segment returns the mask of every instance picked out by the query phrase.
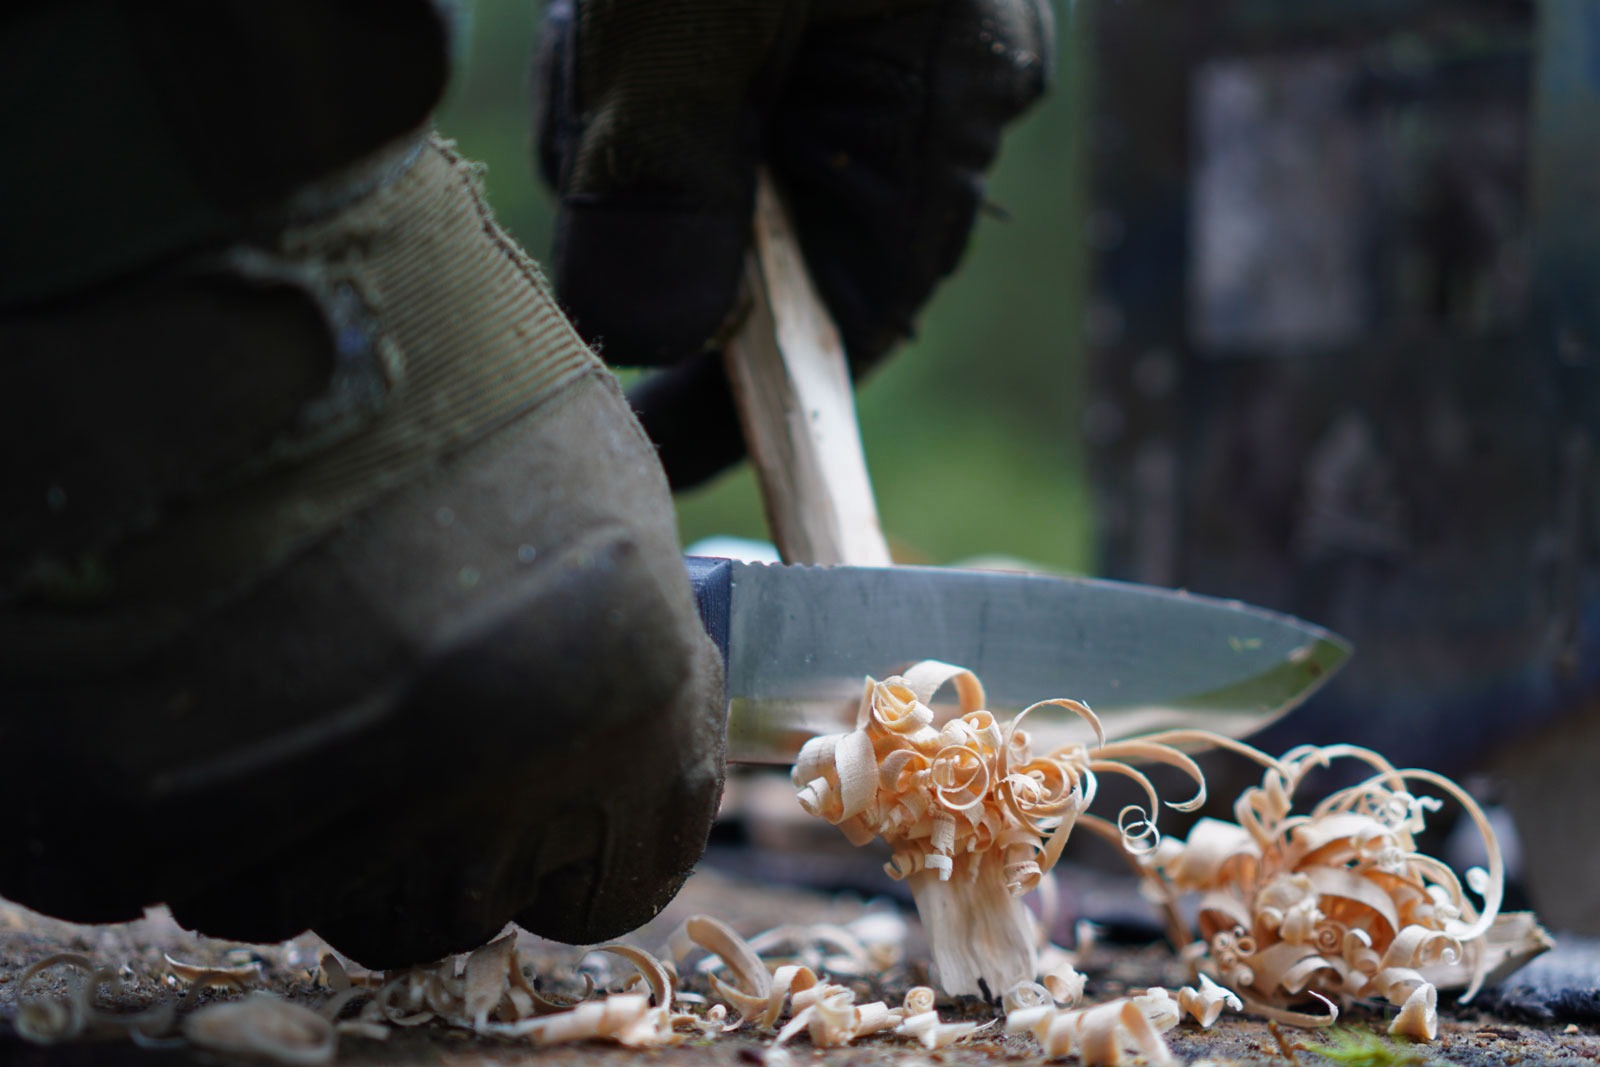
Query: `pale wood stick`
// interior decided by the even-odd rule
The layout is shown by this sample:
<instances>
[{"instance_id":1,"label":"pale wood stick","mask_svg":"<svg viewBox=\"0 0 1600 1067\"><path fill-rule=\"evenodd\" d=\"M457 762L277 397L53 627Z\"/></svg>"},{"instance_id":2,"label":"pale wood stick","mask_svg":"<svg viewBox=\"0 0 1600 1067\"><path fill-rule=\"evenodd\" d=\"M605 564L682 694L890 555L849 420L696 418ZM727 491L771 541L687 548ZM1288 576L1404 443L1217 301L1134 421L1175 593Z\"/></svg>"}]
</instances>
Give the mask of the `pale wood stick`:
<instances>
[{"instance_id":1,"label":"pale wood stick","mask_svg":"<svg viewBox=\"0 0 1600 1067\"><path fill-rule=\"evenodd\" d=\"M753 305L726 349L727 363L746 439L762 491L769 528L785 562L886 566L892 561L881 529L860 438L850 377L840 336L808 273L786 209L769 176L763 170L758 183L752 250L746 264L746 285Z\"/></svg>"}]
</instances>

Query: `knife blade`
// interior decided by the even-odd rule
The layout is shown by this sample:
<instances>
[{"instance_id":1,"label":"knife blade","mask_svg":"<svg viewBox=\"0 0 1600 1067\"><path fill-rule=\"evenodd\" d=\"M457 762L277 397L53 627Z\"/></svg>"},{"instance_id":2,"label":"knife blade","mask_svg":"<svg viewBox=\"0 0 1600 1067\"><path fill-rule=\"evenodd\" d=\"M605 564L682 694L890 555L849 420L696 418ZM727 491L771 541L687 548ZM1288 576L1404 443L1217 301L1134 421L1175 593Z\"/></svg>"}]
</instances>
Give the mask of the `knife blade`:
<instances>
[{"instance_id":1,"label":"knife blade","mask_svg":"<svg viewBox=\"0 0 1600 1067\"><path fill-rule=\"evenodd\" d=\"M852 729L866 676L884 678L922 659L940 659L972 669L986 685L989 709L1002 716L1044 699L1069 696L1093 706L1114 738L1188 724L1240 737L1272 720L1318 687L1349 653L1344 641L1317 627L1237 603L1114 582L888 565L891 556L880 525L857 426L849 371L839 334L810 277L780 192L764 172L757 183L752 246L745 273L750 310L725 349L727 368L773 535L786 565L758 565L719 560L689 560L702 616L725 656L730 761L789 764L810 737ZM1079 717L1063 712L1032 717L1028 730L1043 746L1091 739Z\"/></svg>"},{"instance_id":2,"label":"knife blade","mask_svg":"<svg viewBox=\"0 0 1600 1067\"><path fill-rule=\"evenodd\" d=\"M1286 615L1216 598L1115 581L911 566L863 567L754 564L691 556L686 562L703 621L725 657L729 762L789 764L810 737L852 729L866 676L882 679L921 659L940 659L972 669L984 683L990 710L1003 718L1039 700L1065 696L1085 702L1102 718L1109 739L1183 726L1242 737L1266 725L1316 691L1349 656L1350 646L1334 633ZM1083 721L1059 709L1041 709L1030 717L1028 729L1041 747L1093 740Z\"/></svg>"}]
</instances>

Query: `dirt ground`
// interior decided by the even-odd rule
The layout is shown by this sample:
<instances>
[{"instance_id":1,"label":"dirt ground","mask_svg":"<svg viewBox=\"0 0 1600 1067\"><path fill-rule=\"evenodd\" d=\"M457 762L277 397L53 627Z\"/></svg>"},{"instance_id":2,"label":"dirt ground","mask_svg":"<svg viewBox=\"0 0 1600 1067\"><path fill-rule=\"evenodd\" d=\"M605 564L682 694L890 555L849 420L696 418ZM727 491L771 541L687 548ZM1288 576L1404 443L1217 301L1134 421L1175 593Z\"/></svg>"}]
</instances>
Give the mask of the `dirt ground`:
<instances>
[{"instance_id":1,"label":"dirt ground","mask_svg":"<svg viewBox=\"0 0 1600 1067\"><path fill-rule=\"evenodd\" d=\"M125 966L123 1005L131 1008L178 996L162 954L197 963L260 962L264 987L314 1004L328 995L311 984L311 974L325 946L310 935L276 946L245 946L198 937L177 927L164 912L154 911L138 924L91 928L59 923L0 901L0 1065L47 1067L99 1064L171 1065L222 1062L218 1057L179 1044L138 1048L122 1036L46 1047L27 1043L15 1034L15 979L28 964L56 952L81 952L103 965ZM1184 1063L1321 1065L1335 1062L1376 1067L1404 1063L1497 1064L1600 1064L1600 1035L1592 1024L1580 1027L1561 1022L1531 1025L1456 1006L1441 997L1442 1035L1432 1047L1398 1045L1379 1039L1387 1054L1329 1059L1316 1051L1330 1042L1329 1033L1279 1028L1232 1015L1207 1032L1187 1024L1167 1033L1168 1046ZM419 1064L476 1067L593 1063L608 1067L767 1064L770 1035L730 1034L714 1041L692 1039L679 1048L637 1051L596 1044L536 1049L512 1040L493 1040L432 1025L394 1033L388 1041L343 1037L337 1062L350 1065ZM715 914L747 934L783 923L846 922L869 907L862 899L749 881L711 871L698 873L665 915L629 939L652 950L687 914ZM843 1049L814 1050L802 1034L788 1046L792 1063L817 1067L1020 1064L1044 1061L1032 1036L997 1033L995 1029L944 1050L930 1052L904 1038L875 1036ZM1101 1000L1157 983L1174 989L1186 976L1162 944L1120 945L1100 943L1079 962L1089 979L1088 1000ZM520 934L523 958L556 983L573 975L581 952ZM908 985L925 980L923 943L913 922L907 942L907 963L864 992L896 1003ZM993 1010L975 1000L940 1005L943 1018L993 1018ZM1356 1013L1344 1019L1356 1034L1382 1035L1386 1019L1379 1013ZM201 1003L234 993L206 993Z\"/></svg>"}]
</instances>

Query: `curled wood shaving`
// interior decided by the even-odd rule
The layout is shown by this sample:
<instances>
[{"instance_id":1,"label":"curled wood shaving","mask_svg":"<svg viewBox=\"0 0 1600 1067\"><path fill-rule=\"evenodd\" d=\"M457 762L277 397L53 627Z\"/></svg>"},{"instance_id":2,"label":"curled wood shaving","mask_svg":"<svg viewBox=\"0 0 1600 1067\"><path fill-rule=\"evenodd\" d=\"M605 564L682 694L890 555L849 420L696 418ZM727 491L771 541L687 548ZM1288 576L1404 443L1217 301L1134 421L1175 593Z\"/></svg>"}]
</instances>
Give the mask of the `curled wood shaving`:
<instances>
[{"instance_id":1,"label":"curled wood shaving","mask_svg":"<svg viewBox=\"0 0 1600 1067\"><path fill-rule=\"evenodd\" d=\"M809 744L796 771L803 803L859 840L885 835L896 850L890 869L910 879L946 988L965 993L991 975L1024 976L1000 985L1008 1032L1032 1032L1048 1056L1078 1055L1086 1067L1125 1062L1130 1053L1155 1064L1174 1063L1160 1035L1186 1016L1209 1028L1227 1006L1299 1025L1326 1025L1352 997L1380 997L1400 1007L1389 1032L1424 1041L1437 1037L1437 988L1454 983L1473 992L1489 972L1500 975L1549 945L1532 920L1501 921L1501 855L1482 812L1455 784L1425 771L1398 771L1365 749L1303 747L1276 761L1239 743L1192 730L1034 755L1020 723L1032 707L1002 727L982 707L982 687L969 672L931 661L885 683L868 682L857 731ZM897 914L878 912L849 925L783 926L747 941L718 919L692 916L669 940L667 959L619 942L597 948L633 967L620 991L596 997L593 979L574 1003L543 997L530 980L510 934L464 956L397 973L351 975L332 954L321 959L322 982L332 994L318 1013L263 993L197 1010L184 1019L183 1034L198 1046L299 1064L328 1063L341 1033L383 1039L395 1028L435 1023L540 1045L599 1039L637 1048L675 1045L691 1032L710 1038L745 1025L776 1033L767 1062L789 1062L783 1045L804 1032L817 1048L836 1047L885 1030L938 1049L993 1024L942 1022L930 986L914 987L901 1006L857 1001L856 991L828 980L831 973L871 976L903 955L905 926ZM1016 895L1046 881L1066 835L1079 818L1136 856L1151 892L1175 914L1179 894L1197 894L1200 939L1180 950L1199 970L1199 986L1146 992L1086 1008L1074 955L1051 944ZM98 1012L95 991L121 978L78 954L39 960L17 982L16 1028L26 1040L47 1043L114 1026L145 1044L172 1026L173 1003L134 1016ZM1264 781L1238 798L1234 823L1202 819L1186 841L1161 840L1150 821L1158 799L1147 777L1120 760L1158 761L1190 773L1204 792L1197 767L1175 745L1216 744L1262 762ZM1413 839L1438 801L1409 791L1420 782L1460 801L1486 839L1490 864L1459 879L1440 862L1417 853ZM1362 760L1374 774L1297 815L1293 793L1307 770L1341 757ZM1124 774L1145 790L1149 808L1124 809L1114 825L1086 813L1099 773ZM202 988L239 989L259 979L259 966L208 967L167 959L174 980L186 982L185 1002ZM678 991L678 968L697 950L709 954L696 968L721 1002L692 1013L706 998ZM960 716L938 726L928 701L947 682L961 698ZM31 982L58 975L64 994L22 996ZM1048 701L1066 708L1097 726L1089 709L1072 701Z\"/></svg>"},{"instance_id":2,"label":"curled wood shaving","mask_svg":"<svg viewBox=\"0 0 1600 1067\"><path fill-rule=\"evenodd\" d=\"M1181 1009L1171 993L1164 988L1150 987L1143 993L1129 997L1158 1033L1165 1033L1178 1025L1182 1017Z\"/></svg>"},{"instance_id":3,"label":"curled wood shaving","mask_svg":"<svg viewBox=\"0 0 1600 1067\"><path fill-rule=\"evenodd\" d=\"M635 946L623 943L613 943L597 947L595 951L616 955L633 965L649 989L652 1006L661 1006L671 1009L673 1005L674 981L662 962L651 954Z\"/></svg>"},{"instance_id":4,"label":"curled wood shaving","mask_svg":"<svg viewBox=\"0 0 1600 1067\"><path fill-rule=\"evenodd\" d=\"M818 973L864 977L881 973L899 963L903 959L906 922L892 911L878 908L845 925L826 923L782 925L755 935L747 941L751 949L765 960L779 958L805 965Z\"/></svg>"},{"instance_id":5,"label":"curled wood shaving","mask_svg":"<svg viewBox=\"0 0 1600 1067\"><path fill-rule=\"evenodd\" d=\"M1189 810L1205 800L1200 769L1179 750L1143 739L1106 744L1097 717L1081 702L1056 698L1035 703L1003 725L986 709L983 687L972 671L930 659L883 681L867 679L854 731L812 739L802 750L792 775L803 808L837 826L855 844L882 837L893 851L885 870L909 883L945 990L956 995L1008 989L1035 976L1037 960L1032 918L1018 898L1037 887L1058 859L1074 825L1095 798L1098 774L1117 773L1131 778L1144 789L1149 807L1126 809L1119 821L1127 848L1147 851L1157 843L1152 817L1160 802L1149 780L1125 761L1157 762L1181 769L1197 784L1196 797L1173 807ZM1035 753L1023 722L1044 707L1057 707L1084 720L1095 733L1096 743ZM947 684L960 700L957 716L940 723L930 701Z\"/></svg>"},{"instance_id":6,"label":"curled wood shaving","mask_svg":"<svg viewBox=\"0 0 1600 1067\"><path fill-rule=\"evenodd\" d=\"M657 1047L680 1043L683 1037L672 1029L669 1010L664 1007L652 1007L644 994L619 993L579 1004L569 1011L502 1024L490 1023L479 1029L483 1033L525 1038L538 1045L551 1045L587 1040L605 1040L628 1047Z\"/></svg>"},{"instance_id":7,"label":"curled wood shaving","mask_svg":"<svg viewBox=\"0 0 1600 1067\"><path fill-rule=\"evenodd\" d=\"M935 993L930 987L918 986L907 991L901 1011L903 1018L894 1032L916 1038L928 1049L940 1049L993 1025L994 1020L982 1023L967 1022L957 1023L945 1023L939 1017L935 1007Z\"/></svg>"},{"instance_id":8,"label":"curled wood shaving","mask_svg":"<svg viewBox=\"0 0 1600 1067\"><path fill-rule=\"evenodd\" d=\"M727 1023L727 1007L722 1004L715 1004L707 1008L703 1014L698 1015L688 1012L676 1012L671 1015L670 1021L675 1029L685 1029L698 1031L703 1037L714 1038L734 1029L736 1025Z\"/></svg>"},{"instance_id":9,"label":"curled wood shaving","mask_svg":"<svg viewBox=\"0 0 1600 1067\"><path fill-rule=\"evenodd\" d=\"M724 923L709 916L697 915L689 917L668 939L668 951L680 965L696 946L707 951L729 970L734 980L732 985L713 973L709 978L713 991L740 1013L735 1028L751 1020L759 1027L769 1028L781 1012L789 987L785 988L775 996L773 977L749 943ZM815 976L805 967L787 973L788 987L797 983L803 988L815 983Z\"/></svg>"},{"instance_id":10,"label":"curled wood shaving","mask_svg":"<svg viewBox=\"0 0 1600 1067\"><path fill-rule=\"evenodd\" d=\"M340 960L331 953L324 953L319 960L319 968L321 980L333 993L340 993L351 989L354 985L348 972Z\"/></svg>"},{"instance_id":11,"label":"curled wood shaving","mask_svg":"<svg viewBox=\"0 0 1600 1067\"><path fill-rule=\"evenodd\" d=\"M1035 982L1022 982L1008 990L1002 995L1002 1010L1007 1015L1025 1008L1048 1007L1055 1007L1056 1003L1052 995L1042 984Z\"/></svg>"},{"instance_id":12,"label":"curled wood shaving","mask_svg":"<svg viewBox=\"0 0 1600 1067\"><path fill-rule=\"evenodd\" d=\"M553 1014L568 1010L589 999L594 995L595 987L592 979L588 974L582 975L585 986L584 992L570 999L554 999L527 983L525 975L522 980L522 988L528 992L536 1014Z\"/></svg>"},{"instance_id":13,"label":"curled wood shaving","mask_svg":"<svg viewBox=\"0 0 1600 1067\"><path fill-rule=\"evenodd\" d=\"M335 1021L333 1025L336 1033L341 1036L346 1035L381 1041L386 1041L392 1032L389 1028L379 1023L370 1020L358 1018L358 1019Z\"/></svg>"},{"instance_id":14,"label":"curled wood shaving","mask_svg":"<svg viewBox=\"0 0 1600 1067\"><path fill-rule=\"evenodd\" d=\"M363 1007L358 1018L337 1023L337 1031L381 1038L391 1028L440 1023L485 1035L521 1039L540 1046L588 1040L608 1041L630 1047L662 1047L683 1041L679 1028L698 1028L708 1033L722 1030L719 1013L708 1013L710 1022L688 1012L673 1012L674 984L670 971L661 960L634 946L616 943L595 949L620 958L631 964L650 993L623 992L563 1005L540 995L530 982L518 956L513 935L507 935L465 956L398 974L383 984ZM331 1000L324 1013L333 1018L363 991L351 989ZM594 987L585 975L589 996Z\"/></svg>"},{"instance_id":15,"label":"curled wood shaving","mask_svg":"<svg viewBox=\"0 0 1600 1067\"><path fill-rule=\"evenodd\" d=\"M543 1034L542 1028L518 1026L531 1018L568 1014L584 1003L557 1003L541 995L529 981L516 952L514 935L507 935L463 957L455 957L430 967L416 968L393 975L372 993L356 988L337 994L324 1008L324 1015L333 1019L357 998L368 997L357 1018L338 1022L338 1032L381 1038L390 1027L413 1027L436 1022L481 1033L520 1036ZM606 1026L616 1027L618 1014L626 1014L630 1007L626 1004L616 1012L598 1017ZM563 1027L555 1028L561 1040L574 1040ZM629 1041L638 1041L639 1028L628 1029ZM615 1037L610 1031L593 1034L601 1040ZM649 967L642 952L636 966ZM583 1017L593 1022L597 1017L589 1012Z\"/></svg>"},{"instance_id":16,"label":"curled wood shaving","mask_svg":"<svg viewBox=\"0 0 1600 1067\"><path fill-rule=\"evenodd\" d=\"M705 950L730 972L731 983L713 971L708 977L713 990L739 1013L739 1019L728 1030L747 1023L764 1030L774 1027L788 1003L793 1013L774 1041L779 1046L805 1031L815 1047L839 1047L865 1035L898 1026L903 1013L880 1002L857 1005L853 989L821 981L811 968L803 964L785 964L769 972L751 944L722 922L704 915L689 918L668 941L675 958L682 962L694 946ZM795 939L796 931L789 929L756 938L763 943L774 944Z\"/></svg>"},{"instance_id":17,"label":"curled wood shaving","mask_svg":"<svg viewBox=\"0 0 1600 1067\"><path fill-rule=\"evenodd\" d=\"M364 971L351 973L342 961L331 953L322 953L314 980L319 980L333 995L318 1010L324 1017L333 1022L336 1032L378 1040L386 1040L390 1032L386 1027L371 1019L340 1020L339 1016L347 1006L356 1001L370 996L371 991L384 985L382 974Z\"/></svg>"},{"instance_id":18,"label":"curled wood shaving","mask_svg":"<svg viewBox=\"0 0 1600 1067\"><path fill-rule=\"evenodd\" d=\"M897 906L880 902L869 906L868 910L845 925L844 929L860 941L866 952L869 974L881 973L904 962L908 925ZM842 973L829 966L831 973Z\"/></svg>"},{"instance_id":19,"label":"curled wood shaving","mask_svg":"<svg viewBox=\"0 0 1600 1067\"><path fill-rule=\"evenodd\" d=\"M436 968L419 968L403 972L389 979L363 1008L361 1017L368 1021L403 1027L419 1026L438 1018L461 1025L471 1025L462 1010L463 983L454 973Z\"/></svg>"},{"instance_id":20,"label":"curled wood shaving","mask_svg":"<svg viewBox=\"0 0 1600 1067\"><path fill-rule=\"evenodd\" d=\"M1181 1012L1191 1018L1203 1028L1209 1029L1217 1020L1226 1007L1238 1012L1243 1010L1243 1004L1237 995L1216 983L1207 975L1202 973L1199 977L1199 988L1185 986L1177 994L1177 1004Z\"/></svg>"},{"instance_id":21,"label":"curled wood shaving","mask_svg":"<svg viewBox=\"0 0 1600 1067\"><path fill-rule=\"evenodd\" d=\"M903 999L902 1007L907 1017L923 1014L935 1010L936 1000L936 992L929 986L914 986L907 991Z\"/></svg>"},{"instance_id":22,"label":"curled wood shaving","mask_svg":"<svg viewBox=\"0 0 1600 1067\"><path fill-rule=\"evenodd\" d=\"M530 1037L537 1044L552 1044L575 1040L606 1040L626 1047L651 1048L677 1045L684 1040L683 1035L674 1029L671 1011L665 1007L651 1007L646 997L626 993L609 995L601 1000L582 1004L568 1013L536 1018L524 1036ZM590 1018L595 1020L592 1030L588 1022Z\"/></svg>"},{"instance_id":23,"label":"curled wood shaving","mask_svg":"<svg viewBox=\"0 0 1600 1067\"><path fill-rule=\"evenodd\" d=\"M255 985L261 978L260 964L254 961L237 966L219 966L192 964L177 960L169 955L162 955L172 975L189 986L192 991L208 988L242 991Z\"/></svg>"},{"instance_id":24,"label":"curled wood shaving","mask_svg":"<svg viewBox=\"0 0 1600 1067\"><path fill-rule=\"evenodd\" d=\"M854 989L821 980L807 964L780 964L769 972L752 945L786 946L827 941L842 944L838 928L823 927L813 934L796 927L777 928L747 941L722 923L704 915L688 919L669 940L669 949L680 964L695 947L706 950L714 957L707 977L714 991L738 1012L740 1019L727 1030L746 1023L765 1030L776 1026L787 1002L792 1014L775 1036L774 1047L779 1048L803 1032L816 1048L839 1047L871 1034L891 1030L920 1040L927 1047L941 1047L980 1028L973 1024L943 1024L933 1010L933 990L918 986L909 993L907 1006L895 1008L881 1001L858 1003ZM730 982L717 973L718 968L729 971ZM910 1015L925 1016L912 1022Z\"/></svg>"},{"instance_id":25,"label":"curled wood shaving","mask_svg":"<svg viewBox=\"0 0 1600 1067\"><path fill-rule=\"evenodd\" d=\"M1432 1042L1438 1037L1437 992L1434 986L1424 983L1416 987L1402 1005L1401 1010L1388 1028L1388 1034L1422 1042Z\"/></svg>"},{"instance_id":26,"label":"curled wood shaving","mask_svg":"<svg viewBox=\"0 0 1600 1067\"><path fill-rule=\"evenodd\" d=\"M1263 784L1245 791L1236 802L1234 824L1203 818L1184 842L1168 839L1143 858L1150 884L1175 913L1179 894L1198 894L1200 944L1192 956L1200 969L1236 990L1250 1010L1296 1025L1327 1025L1337 1017L1337 1002L1376 996L1398 1006L1408 1004L1419 989L1448 981L1464 984L1469 999L1497 959L1484 951L1485 937L1495 926L1503 891L1503 861L1494 833L1479 806L1455 783L1429 771L1395 769L1374 752L1353 746L1300 747L1275 760L1238 742L1221 742L1263 764ZM1416 851L1415 836L1442 801L1411 792L1417 784L1443 792L1460 804L1483 837L1489 869L1468 871L1464 882L1483 903L1475 905L1449 866ZM1365 781L1325 798L1303 814L1294 813L1294 794L1307 772L1338 759L1359 760L1373 772ZM1326 1010L1309 1013L1294 1006L1311 999ZM1221 740L1187 732L1167 740Z\"/></svg>"},{"instance_id":27,"label":"curled wood shaving","mask_svg":"<svg viewBox=\"0 0 1600 1067\"><path fill-rule=\"evenodd\" d=\"M341 1034L384 1040L395 1028L432 1024L541 1045L598 1039L636 1048L680 1044L688 1032L712 1038L744 1024L774 1030L789 1008L793 1013L776 1037L779 1044L805 1032L816 1047L842 1046L860 1037L900 1028L908 1013L879 1001L857 1004L854 990L822 980L805 964L785 963L771 969L736 932L715 918L694 915L674 937L679 960L688 949L711 953L710 986L740 1013L730 1024L728 1006L719 1002L697 1013L680 1009L677 1002L706 1004L698 994L678 994L675 964L628 944L609 944L593 950L625 961L633 970L622 991L588 1000L595 987L587 975L585 1000L561 1005L539 996L519 960L514 937L508 935L465 955L384 976L350 974L338 958L328 953L320 959L321 983L331 993L316 1011L264 993L195 1010L182 1022L182 1036L194 1045L229 1054L261 1056L292 1064L328 1062ZM96 987L119 979L82 955L66 954L39 961L19 978L18 1028L25 1038L38 1042L65 1040L90 1032L101 1019L91 1004ZM169 961L175 978L191 983L184 1000L197 988L235 985L255 977L256 968L211 968ZM761 939L851 950L862 942L845 928L823 927L812 932L796 927ZM933 1048L974 1030L971 1025L946 1026L932 1012L932 990L916 991L927 1000L928 1015L903 1032ZM174 1003L142 1015L103 1017L137 1037L171 1027ZM28 997L28 986L49 976L64 980L66 994ZM884 923L878 915L876 928L898 944L904 924Z\"/></svg>"},{"instance_id":28,"label":"curled wood shaving","mask_svg":"<svg viewBox=\"0 0 1600 1067\"><path fill-rule=\"evenodd\" d=\"M507 1007L506 1017L516 1018L527 1013L527 1008L509 1003L515 987L510 982L510 971L516 969L515 934L508 934L470 953L464 967L460 994L462 1014L470 1020L474 1029L482 1029L491 1014L499 1014L504 1003Z\"/></svg>"},{"instance_id":29,"label":"curled wood shaving","mask_svg":"<svg viewBox=\"0 0 1600 1067\"><path fill-rule=\"evenodd\" d=\"M854 991L846 987L829 983L819 983L793 995L792 1004L795 1014L778 1034L775 1043L781 1045L805 1028L814 1047L822 1048L847 1045L858 1038L896 1027L902 1021L903 1012L879 1001L856 1005Z\"/></svg>"},{"instance_id":30,"label":"curled wood shaving","mask_svg":"<svg viewBox=\"0 0 1600 1067\"><path fill-rule=\"evenodd\" d=\"M316 1065L332 1062L338 1040L332 1023L315 1011L262 991L256 991L239 1000L212 1003L197 1010L185 1018L182 1029L185 1037L197 1047L224 1054L263 1057L279 1063L294 1065Z\"/></svg>"},{"instance_id":31,"label":"curled wood shaving","mask_svg":"<svg viewBox=\"0 0 1600 1067\"><path fill-rule=\"evenodd\" d=\"M108 968L97 968L88 957L75 953L60 953L37 961L24 970L16 982L16 1013L14 1025L20 1037L35 1044L53 1044L68 1041L89 1034L111 1031L125 1032L137 1042L151 1043L153 1036L169 1029L175 1014L174 1005L162 1002L143 1012L127 1013L101 1011L93 1003L99 987L108 986L114 991L122 989L123 977L118 971ZM24 996L23 991L38 978L58 973L65 988L60 994Z\"/></svg>"},{"instance_id":32,"label":"curled wood shaving","mask_svg":"<svg viewBox=\"0 0 1600 1067\"><path fill-rule=\"evenodd\" d=\"M1068 963L1062 961L1056 968L1041 975L1040 982L1057 1004L1068 1006L1076 1005L1083 997L1087 977Z\"/></svg>"},{"instance_id":33,"label":"curled wood shaving","mask_svg":"<svg viewBox=\"0 0 1600 1067\"><path fill-rule=\"evenodd\" d=\"M1122 998L1099 1005L1068 1010L1047 1005L1017 1009L1006 1016L1006 1032L1031 1032L1047 1057L1077 1055L1084 1067L1113 1067L1128 1062L1129 1054L1141 1057L1149 1064L1167 1067L1178 1062L1171 1054L1161 1034L1135 998ZM1160 1008L1165 1017L1164 1006L1152 1003L1151 1008Z\"/></svg>"},{"instance_id":34,"label":"curled wood shaving","mask_svg":"<svg viewBox=\"0 0 1600 1067\"><path fill-rule=\"evenodd\" d=\"M15 1026L20 1037L37 1044L52 1044L72 1039L84 1033L89 1015L89 1002L93 992L90 983L96 972L92 961L87 957L73 953L60 953L39 960L24 970L16 982L17 1008ZM23 991L36 977L60 971L67 987L63 996L39 996L24 998Z\"/></svg>"}]
</instances>

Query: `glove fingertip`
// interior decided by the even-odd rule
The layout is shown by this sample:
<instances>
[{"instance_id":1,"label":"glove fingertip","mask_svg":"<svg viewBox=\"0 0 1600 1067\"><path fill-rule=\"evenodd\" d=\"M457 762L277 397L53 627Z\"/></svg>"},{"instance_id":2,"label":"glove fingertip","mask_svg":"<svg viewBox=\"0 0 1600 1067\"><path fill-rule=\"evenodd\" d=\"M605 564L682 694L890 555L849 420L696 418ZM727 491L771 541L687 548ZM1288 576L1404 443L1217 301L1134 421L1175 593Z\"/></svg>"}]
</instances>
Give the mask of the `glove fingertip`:
<instances>
[{"instance_id":1,"label":"glove fingertip","mask_svg":"<svg viewBox=\"0 0 1600 1067\"><path fill-rule=\"evenodd\" d=\"M555 285L564 307L585 340L601 348L604 358L611 364L656 366L679 362L703 351L734 307L750 228L749 216L570 201L562 206L554 258Z\"/></svg>"}]
</instances>

